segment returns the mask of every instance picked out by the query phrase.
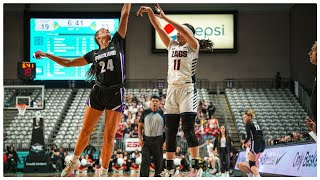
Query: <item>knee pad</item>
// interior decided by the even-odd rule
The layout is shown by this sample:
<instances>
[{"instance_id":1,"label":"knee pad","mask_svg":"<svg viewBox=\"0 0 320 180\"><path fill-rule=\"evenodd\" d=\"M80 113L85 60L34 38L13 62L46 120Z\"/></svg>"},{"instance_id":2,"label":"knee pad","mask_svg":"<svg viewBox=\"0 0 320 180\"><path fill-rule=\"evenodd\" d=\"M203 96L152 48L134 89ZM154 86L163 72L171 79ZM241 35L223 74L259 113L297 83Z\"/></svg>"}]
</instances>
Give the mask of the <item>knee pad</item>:
<instances>
[{"instance_id":1,"label":"knee pad","mask_svg":"<svg viewBox=\"0 0 320 180\"><path fill-rule=\"evenodd\" d=\"M255 162L256 163L255 161L250 161L249 159L249 163L250 169L252 166L256 166Z\"/></svg>"},{"instance_id":2,"label":"knee pad","mask_svg":"<svg viewBox=\"0 0 320 180\"><path fill-rule=\"evenodd\" d=\"M180 115L178 114L167 114L165 115L166 137L166 152L175 152L176 150L177 143L176 142L176 135L178 131L180 119Z\"/></svg>"},{"instance_id":3,"label":"knee pad","mask_svg":"<svg viewBox=\"0 0 320 180\"><path fill-rule=\"evenodd\" d=\"M184 134L185 137L187 141L188 145L189 148L199 146L199 143L194 131L194 126L196 114L192 113L186 113L182 114L182 127Z\"/></svg>"}]
</instances>

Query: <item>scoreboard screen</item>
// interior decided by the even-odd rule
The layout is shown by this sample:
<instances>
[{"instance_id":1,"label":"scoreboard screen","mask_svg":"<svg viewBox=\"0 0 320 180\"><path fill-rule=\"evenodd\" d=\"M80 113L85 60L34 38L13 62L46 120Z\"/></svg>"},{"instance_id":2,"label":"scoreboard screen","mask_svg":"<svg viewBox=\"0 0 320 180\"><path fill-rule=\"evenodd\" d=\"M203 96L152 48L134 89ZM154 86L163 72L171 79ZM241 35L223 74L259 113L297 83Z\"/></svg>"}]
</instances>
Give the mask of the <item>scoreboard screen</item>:
<instances>
[{"instance_id":1,"label":"scoreboard screen","mask_svg":"<svg viewBox=\"0 0 320 180\"><path fill-rule=\"evenodd\" d=\"M88 52L94 49L98 49L98 46L95 42L94 36L95 32L101 28L108 28L112 37L117 30L119 25L119 18L106 18L102 19L86 18L30 18L30 62L36 63L36 76L34 80L85 80L87 71L91 65L75 67L64 67L54 62L48 58L42 58L39 60L33 56L36 51L40 50L63 58L72 59L80 57L84 55Z\"/></svg>"}]
</instances>

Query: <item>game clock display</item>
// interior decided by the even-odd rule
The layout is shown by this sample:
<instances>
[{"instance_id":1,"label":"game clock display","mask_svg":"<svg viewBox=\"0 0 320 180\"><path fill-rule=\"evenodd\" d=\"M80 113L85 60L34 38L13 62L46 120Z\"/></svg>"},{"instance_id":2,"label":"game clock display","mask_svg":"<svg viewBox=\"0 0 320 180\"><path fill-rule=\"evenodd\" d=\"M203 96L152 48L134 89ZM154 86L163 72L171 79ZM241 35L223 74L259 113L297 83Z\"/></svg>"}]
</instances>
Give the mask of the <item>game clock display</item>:
<instances>
[{"instance_id":1,"label":"game clock display","mask_svg":"<svg viewBox=\"0 0 320 180\"><path fill-rule=\"evenodd\" d=\"M112 37L116 32L120 23L119 18L104 18L100 19L80 18L30 18L30 62L37 63L36 76L34 80L86 80L86 74L91 65L80 66L76 67L64 67L47 58L36 59L33 54L38 50L71 60L72 59L81 57L92 50L100 48L95 42L94 35L99 28L105 28L109 30Z\"/></svg>"},{"instance_id":2,"label":"game clock display","mask_svg":"<svg viewBox=\"0 0 320 180\"><path fill-rule=\"evenodd\" d=\"M36 72L36 63L24 62L18 62L18 78L21 79L29 79L31 80L35 78Z\"/></svg>"}]
</instances>

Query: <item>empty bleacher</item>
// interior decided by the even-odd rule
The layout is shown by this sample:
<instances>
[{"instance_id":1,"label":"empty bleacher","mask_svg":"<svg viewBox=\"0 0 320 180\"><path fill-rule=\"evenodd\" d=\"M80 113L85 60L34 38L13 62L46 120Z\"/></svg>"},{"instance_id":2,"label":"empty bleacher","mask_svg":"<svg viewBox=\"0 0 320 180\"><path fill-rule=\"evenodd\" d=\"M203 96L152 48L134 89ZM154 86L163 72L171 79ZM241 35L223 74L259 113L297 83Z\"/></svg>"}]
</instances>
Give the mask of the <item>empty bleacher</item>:
<instances>
[{"instance_id":1,"label":"empty bleacher","mask_svg":"<svg viewBox=\"0 0 320 180\"><path fill-rule=\"evenodd\" d=\"M297 100L289 90L290 89L257 89L253 88L249 89L240 89L226 89L226 95L233 115L236 123L237 129L240 134L246 134L245 129L245 124L243 123L242 116L247 109L252 108L256 113L256 121L260 126L266 138L273 138L286 135L289 133L300 131L303 132L308 130L304 123L305 118L307 114L300 105Z\"/></svg>"}]
</instances>

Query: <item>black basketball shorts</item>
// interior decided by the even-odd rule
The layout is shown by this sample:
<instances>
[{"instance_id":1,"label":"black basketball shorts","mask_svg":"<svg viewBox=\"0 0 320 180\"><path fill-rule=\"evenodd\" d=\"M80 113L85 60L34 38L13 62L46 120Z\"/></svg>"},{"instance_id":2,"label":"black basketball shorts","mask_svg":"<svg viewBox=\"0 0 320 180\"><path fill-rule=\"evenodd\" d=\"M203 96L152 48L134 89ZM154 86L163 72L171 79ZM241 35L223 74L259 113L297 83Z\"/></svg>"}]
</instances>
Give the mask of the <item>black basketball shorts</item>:
<instances>
[{"instance_id":1,"label":"black basketball shorts","mask_svg":"<svg viewBox=\"0 0 320 180\"><path fill-rule=\"evenodd\" d=\"M103 88L97 85L94 85L92 90L91 91L89 99L88 99L86 104L91 107L95 109L100 111L107 110L112 110L123 113L124 111L124 104L125 106L124 99L124 87L114 88Z\"/></svg>"},{"instance_id":2,"label":"black basketball shorts","mask_svg":"<svg viewBox=\"0 0 320 180\"><path fill-rule=\"evenodd\" d=\"M250 151L254 154L262 153L265 149L265 141L261 140L257 140L259 141L252 141L250 147Z\"/></svg>"}]
</instances>

